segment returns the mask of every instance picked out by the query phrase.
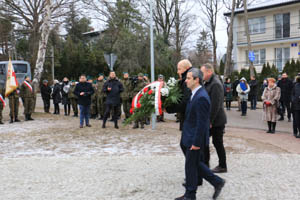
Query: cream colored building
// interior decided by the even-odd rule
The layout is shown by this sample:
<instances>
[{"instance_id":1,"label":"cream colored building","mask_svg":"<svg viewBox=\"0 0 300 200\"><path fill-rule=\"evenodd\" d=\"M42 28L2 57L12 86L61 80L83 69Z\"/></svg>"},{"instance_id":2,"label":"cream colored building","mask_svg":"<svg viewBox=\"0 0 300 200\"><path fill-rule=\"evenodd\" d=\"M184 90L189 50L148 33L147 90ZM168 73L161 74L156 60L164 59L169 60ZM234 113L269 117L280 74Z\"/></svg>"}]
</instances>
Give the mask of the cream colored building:
<instances>
[{"instance_id":1,"label":"cream colored building","mask_svg":"<svg viewBox=\"0 0 300 200\"><path fill-rule=\"evenodd\" d=\"M281 72L286 62L291 59L300 59L300 0L271 0L267 3L259 4L248 8L249 19L248 19L251 42L255 57L254 65L258 73L260 74L263 64L269 62L270 65L274 64ZM233 55L234 69L240 71L241 69L249 67L247 45L247 38L245 32L244 13L244 9L237 9L235 12L233 41ZM230 13L224 13L225 16L230 17Z\"/></svg>"}]
</instances>

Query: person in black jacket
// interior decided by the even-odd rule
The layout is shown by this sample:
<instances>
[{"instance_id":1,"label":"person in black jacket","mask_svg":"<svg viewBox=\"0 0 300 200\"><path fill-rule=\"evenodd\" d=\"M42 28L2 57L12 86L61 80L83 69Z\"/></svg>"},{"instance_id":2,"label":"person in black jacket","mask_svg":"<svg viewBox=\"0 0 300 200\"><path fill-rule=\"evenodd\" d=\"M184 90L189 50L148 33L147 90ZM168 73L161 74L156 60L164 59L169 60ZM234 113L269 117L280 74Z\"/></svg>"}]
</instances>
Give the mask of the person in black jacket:
<instances>
[{"instance_id":1,"label":"person in black jacket","mask_svg":"<svg viewBox=\"0 0 300 200\"><path fill-rule=\"evenodd\" d=\"M251 103L251 110L256 110L257 100L258 87L258 83L255 77L253 76L251 76L251 80L249 82L250 90L249 95L249 99Z\"/></svg>"},{"instance_id":2,"label":"person in black jacket","mask_svg":"<svg viewBox=\"0 0 300 200\"><path fill-rule=\"evenodd\" d=\"M300 74L298 74L296 78L296 82L292 91L292 99L293 117L293 122L295 125L294 135L296 138L300 138Z\"/></svg>"},{"instance_id":3,"label":"person in black jacket","mask_svg":"<svg viewBox=\"0 0 300 200\"><path fill-rule=\"evenodd\" d=\"M69 81L67 77L66 76L63 80L61 89L62 99L62 103L64 106L64 110L65 116L70 115L70 107L71 109L70 99L68 97L68 92L70 88L70 86Z\"/></svg>"},{"instance_id":4,"label":"person in black jacket","mask_svg":"<svg viewBox=\"0 0 300 200\"><path fill-rule=\"evenodd\" d=\"M87 127L91 127L90 123L89 122L89 116L91 101L91 96L94 92L94 90L91 83L88 83L87 80L86 75L81 75L79 81L81 81L77 84L73 93L78 97L78 102L80 110L80 128L83 128L84 123L84 119Z\"/></svg>"},{"instance_id":5,"label":"person in black jacket","mask_svg":"<svg viewBox=\"0 0 300 200\"><path fill-rule=\"evenodd\" d=\"M281 96L280 101L282 109L280 113L281 116L279 120L280 121L284 120L285 108L287 109L287 113L288 121L291 122L291 94L293 87L293 83L288 77L287 73L283 73L282 76L281 80L277 82L279 83L277 85L281 90Z\"/></svg>"},{"instance_id":6,"label":"person in black jacket","mask_svg":"<svg viewBox=\"0 0 300 200\"><path fill-rule=\"evenodd\" d=\"M227 123L227 118L224 109L224 92L223 85L215 74L213 66L210 64L204 64L201 68L202 74L203 72L204 85L210 97L211 103L210 127L210 136L212 136L214 147L216 148L217 154L219 158L219 165L212 170L215 173L223 173L227 172L226 154L223 142L223 136L225 128L225 124ZM205 152L205 162L209 167L210 154L209 149L209 145Z\"/></svg>"},{"instance_id":7,"label":"person in black jacket","mask_svg":"<svg viewBox=\"0 0 300 200\"><path fill-rule=\"evenodd\" d=\"M48 81L46 80L44 80L42 85L41 86L41 94L44 106L44 112L49 113L50 107L51 92L51 88L48 84Z\"/></svg>"},{"instance_id":8,"label":"person in black jacket","mask_svg":"<svg viewBox=\"0 0 300 200\"><path fill-rule=\"evenodd\" d=\"M105 101L106 106L106 110L104 116L102 128L106 128L106 121L112 109L113 111L113 116L112 116L115 126L116 129L118 129L118 109L121 103L120 93L123 92L124 89L122 84L116 77L116 75L114 71L111 71L108 79L103 86L103 92L106 93L106 103Z\"/></svg>"},{"instance_id":9,"label":"person in black jacket","mask_svg":"<svg viewBox=\"0 0 300 200\"><path fill-rule=\"evenodd\" d=\"M61 85L60 85L58 80L54 80L54 85L52 95L52 97L54 105L54 113L52 114L60 114L59 102L60 104L61 102Z\"/></svg>"}]
</instances>

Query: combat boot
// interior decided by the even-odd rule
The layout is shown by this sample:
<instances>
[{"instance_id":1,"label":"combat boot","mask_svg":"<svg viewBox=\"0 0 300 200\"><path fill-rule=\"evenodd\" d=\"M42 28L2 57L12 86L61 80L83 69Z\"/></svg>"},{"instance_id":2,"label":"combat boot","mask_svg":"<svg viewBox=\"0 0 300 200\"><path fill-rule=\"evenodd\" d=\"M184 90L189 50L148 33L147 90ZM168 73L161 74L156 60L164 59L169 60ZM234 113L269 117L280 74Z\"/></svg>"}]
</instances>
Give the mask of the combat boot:
<instances>
[{"instance_id":1,"label":"combat boot","mask_svg":"<svg viewBox=\"0 0 300 200\"><path fill-rule=\"evenodd\" d=\"M28 114L28 120L32 121L33 120L35 119L31 118L31 114Z\"/></svg>"},{"instance_id":2,"label":"combat boot","mask_svg":"<svg viewBox=\"0 0 300 200\"><path fill-rule=\"evenodd\" d=\"M140 128L139 127L138 122L135 122L133 128L134 129Z\"/></svg>"},{"instance_id":3,"label":"combat boot","mask_svg":"<svg viewBox=\"0 0 300 200\"><path fill-rule=\"evenodd\" d=\"M17 118L19 117L15 117L15 122L19 122L21 121Z\"/></svg>"},{"instance_id":4,"label":"combat boot","mask_svg":"<svg viewBox=\"0 0 300 200\"><path fill-rule=\"evenodd\" d=\"M13 122L13 118L12 116L9 123L13 123L14 121Z\"/></svg>"},{"instance_id":5,"label":"combat boot","mask_svg":"<svg viewBox=\"0 0 300 200\"><path fill-rule=\"evenodd\" d=\"M113 126L117 129L119 129L118 124L118 120L115 120L114 123L115 125Z\"/></svg>"},{"instance_id":6,"label":"combat boot","mask_svg":"<svg viewBox=\"0 0 300 200\"><path fill-rule=\"evenodd\" d=\"M144 129L144 123L141 123L141 129Z\"/></svg>"}]
</instances>

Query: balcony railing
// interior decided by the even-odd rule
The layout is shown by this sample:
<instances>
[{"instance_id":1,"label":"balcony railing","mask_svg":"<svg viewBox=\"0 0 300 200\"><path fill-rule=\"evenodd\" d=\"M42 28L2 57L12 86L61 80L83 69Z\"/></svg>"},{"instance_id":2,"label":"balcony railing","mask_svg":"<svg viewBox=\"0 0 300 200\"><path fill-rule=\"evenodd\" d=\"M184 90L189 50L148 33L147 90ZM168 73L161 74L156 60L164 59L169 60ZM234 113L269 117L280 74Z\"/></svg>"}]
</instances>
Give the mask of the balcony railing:
<instances>
[{"instance_id":1,"label":"balcony railing","mask_svg":"<svg viewBox=\"0 0 300 200\"><path fill-rule=\"evenodd\" d=\"M296 38L300 38L300 24L298 23L296 24L291 24L290 27L290 31L286 30L283 30L283 27L277 27L277 29L280 28L282 29L282 33L280 34L277 30L277 35L275 27L267 27L263 33L250 34L250 39L252 43L260 42L264 42L277 41L283 40ZM247 38L245 32L246 31L239 31L237 34L237 41L238 45L245 44L247 43Z\"/></svg>"}]
</instances>

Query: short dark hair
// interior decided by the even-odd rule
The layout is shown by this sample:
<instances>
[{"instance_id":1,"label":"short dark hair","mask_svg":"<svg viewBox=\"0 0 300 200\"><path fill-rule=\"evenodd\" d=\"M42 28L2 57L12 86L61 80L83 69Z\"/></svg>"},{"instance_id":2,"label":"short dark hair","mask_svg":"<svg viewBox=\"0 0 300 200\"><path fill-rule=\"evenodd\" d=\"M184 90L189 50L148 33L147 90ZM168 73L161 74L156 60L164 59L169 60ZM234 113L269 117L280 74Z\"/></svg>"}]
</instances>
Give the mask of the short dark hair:
<instances>
[{"instance_id":1,"label":"short dark hair","mask_svg":"<svg viewBox=\"0 0 300 200\"><path fill-rule=\"evenodd\" d=\"M202 84L203 78L203 74L201 70L197 68L192 67L194 68L192 68L187 71L192 73L192 76L194 79L199 78L199 82L201 86Z\"/></svg>"}]
</instances>

